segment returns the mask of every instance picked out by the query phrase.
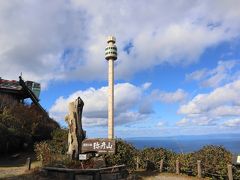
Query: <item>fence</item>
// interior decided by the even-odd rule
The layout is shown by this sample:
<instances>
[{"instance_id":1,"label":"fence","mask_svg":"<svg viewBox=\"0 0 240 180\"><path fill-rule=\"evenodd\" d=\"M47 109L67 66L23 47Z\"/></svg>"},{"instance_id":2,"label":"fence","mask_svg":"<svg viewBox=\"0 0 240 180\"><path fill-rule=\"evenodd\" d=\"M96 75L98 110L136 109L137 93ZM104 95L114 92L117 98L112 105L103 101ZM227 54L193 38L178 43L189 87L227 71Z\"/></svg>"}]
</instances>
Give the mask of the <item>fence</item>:
<instances>
[{"instance_id":1,"label":"fence","mask_svg":"<svg viewBox=\"0 0 240 180\"><path fill-rule=\"evenodd\" d=\"M207 168L208 167L204 167L201 163L201 160L197 160L196 165L197 171L197 175L195 175L199 178L206 177L212 177L218 179L222 178L230 180L233 180L233 168L237 168L234 165L230 164L228 164L226 165L227 169L227 174L225 175L220 174L216 173L210 173L203 170ZM175 165L175 172L178 176L180 173L189 174L193 174L193 170L185 171L181 171L181 164L179 160L180 159L177 159ZM168 172L169 168L169 167L164 166L164 159L161 159L159 163L159 168L158 170L160 173L166 171L164 172ZM140 169L140 161L139 157L136 157L136 168L137 170ZM146 163L145 167L149 166L147 165L148 161L144 162Z\"/></svg>"}]
</instances>

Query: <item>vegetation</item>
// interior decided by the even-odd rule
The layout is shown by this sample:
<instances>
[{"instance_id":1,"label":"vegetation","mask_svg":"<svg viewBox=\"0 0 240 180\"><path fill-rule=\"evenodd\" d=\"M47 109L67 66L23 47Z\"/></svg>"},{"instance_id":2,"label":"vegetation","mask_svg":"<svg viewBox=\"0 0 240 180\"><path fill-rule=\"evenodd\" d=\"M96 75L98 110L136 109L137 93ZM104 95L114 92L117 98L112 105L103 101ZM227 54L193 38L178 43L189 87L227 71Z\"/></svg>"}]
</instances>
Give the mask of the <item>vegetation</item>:
<instances>
[{"instance_id":1,"label":"vegetation","mask_svg":"<svg viewBox=\"0 0 240 180\"><path fill-rule=\"evenodd\" d=\"M160 167L160 162L163 158L163 170L167 172L176 172L176 160L178 159L180 166L180 172L185 174L197 176L197 161L200 160L203 174L208 177L213 176L223 177L227 175L227 164L231 164L232 154L223 147L221 146L214 146L210 145L204 147L198 151L191 153L182 154L178 154L169 150L162 148L146 148L138 151L140 169L141 168L148 170L158 170ZM237 168L236 171L237 173Z\"/></svg>"},{"instance_id":2,"label":"vegetation","mask_svg":"<svg viewBox=\"0 0 240 180\"><path fill-rule=\"evenodd\" d=\"M176 172L176 161L178 158L180 165L180 173L195 176L197 175L197 160L201 161L202 172L203 176L218 179L222 179L226 178L227 174L227 164L231 164L232 154L223 147L221 146L214 146L210 145L204 147L198 151L192 153L182 154L178 154L169 150L162 148L145 148L141 150L137 150L134 146L120 139L116 140L116 153L113 155L105 155L106 164L109 166L122 164L126 164L129 170L135 170L138 156L139 162L139 167L148 171L158 171L159 169L161 159L163 159L163 172ZM67 148L67 130L62 130L58 129L60 130L55 130L52 134L52 140L45 141L40 143L36 144L35 149L38 159L42 161L44 165L57 165L61 164L66 167L73 167L82 168L79 162L69 160L66 154ZM238 179L240 176L240 170L234 167L234 178ZM90 160L84 163L83 162L84 167L91 167L93 162Z\"/></svg>"},{"instance_id":3,"label":"vegetation","mask_svg":"<svg viewBox=\"0 0 240 180\"><path fill-rule=\"evenodd\" d=\"M53 131L52 136L52 140L44 141L35 144L35 150L37 157L37 159L41 161L43 165L58 166L60 165L65 167L82 168L82 166L87 167L92 167L93 163L92 158L88 161L82 163L78 162L80 161L70 160L66 153L67 151L67 141L66 143L67 137L67 131L58 129L58 130ZM127 143L120 139L116 141L117 145L116 153L114 155L108 154L110 155L105 155L106 164L109 166L119 164L126 164L130 170L135 168L135 161L134 157L136 157L137 150L130 144Z\"/></svg>"},{"instance_id":4,"label":"vegetation","mask_svg":"<svg viewBox=\"0 0 240 180\"><path fill-rule=\"evenodd\" d=\"M227 175L227 164L231 164L232 157L231 153L221 146L215 146L211 145L203 147L201 150L200 150L193 154L192 162L199 160L201 160L202 168L206 175L217 174L221 176L222 177ZM195 167L194 172L194 174L197 174L196 169Z\"/></svg>"},{"instance_id":5,"label":"vegetation","mask_svg":"<svg viewBox=\"0 0 240 180\"><path fill-rule=\"evenodd\" d=\"M164 159L164 166L167 167L172 167L173 163L172 161L176 155L175 153L169 150L162 148L144 148L144 149L138 152L140 159L140 168L143 168L149 170L154 170L159 169L159 163L161 159Z\"/></svg>"},{"instance_id":6,"label":"vegetation","mask_svg":"<svg viewBox=\"0 0 240 180\"><path fill-rule=\"evenodd\" d=\"M38 160L42 162L43 165L52 165L57 163L60 161L63 165L68 162L69 164L67 154L66 156L68 143L67 140L67 130L63 129L57 129L53 131L51 135L51 140L43 141L35 144L35 145L34 149Z\"/></svg>"},{"instance_id":7,"label":"vegetation","mask_svg":"<svg viewBox=\"0 0 240 180\"><path fill-rule=\"evenodd\" d=\"M30 145L35 143L35 150L37 157L42 163L44 165L53 165L60 164L67 167L91 167L93 162L90 160L82 164L76 161L70 161L66 154L67 150L67 137L68 131L65 129L60 129L58 124L44 113L40 112L34 105L23 104L16 101L10 97L1 95L0 100L0 153L19 151L25 148L25 144ZM150 171L158 170L160 165L159 163L162 158L164 160L163 169L166 172L176 172L176 161L178 158L180 165L180 172L186 174L196 176L197 174L197 160L200 160L202 169L203 175L207 177L214 177L217 179L222 179L226 178L227 172L227 164L231 164L232 154L223 147L210 145L204 147L198 151L191 153L183 154L179 154L163 148L145 148L141 150L137 150L134 146L120 139L116 140L116 153L113 155L105 155L106 165L126 164L129 169L132 170L136 169L137 157L140 168ZM234 166L233 171L234 179L240 179L240 169Z\"/></svg>"},{"instance_id":8,"label":"vegetation","mask_svg":"<svg viewBox=\"0 0 240 180\"><path fill-rule=\"evenodd\" d=\"M0 95L0 153L8 153L17 152L22 150L27 147L31 147L36 141L40 141L45 139L49 139L51 137L51 133L54 129L59 128L59 125L45 113L41 111L34 105L23 104L18 102L14 99L9 96L5 95Z\"/></svg>"},{"instance_id":9,"label":"vegetation","mask_svg":"<svg viewBox=\"0 0 240 180\"><path fill-rule=\"evenodd\" d=\"M135 161L135 157L137 156L137 152L136 148L132 145L120 139L119 138L116 142L116 153L112 155L106 155L105 157L107 165L112 166L110 165L124 164L128 166L128 168L132 170L135 169L136 164Z\"/></svg>"},{"instance_id":10,"label":"vegetation","mask_svg":"<svg viewBox=\"0 0 240 180\"><path fill-rule=\"evenodd\" d=\"M222 179L227 176L227 164L231 164L232 154L223 147L221 146L216 146L210 145L204 147L198 151L192 153L182 154L177 154L168 150L161 148L147 148L140 151L140 159L141 159L140 163L141 167L150 170L157 170L159 167L159 163L162 158L165 161L163 166L166 172L175 172L176 168L176 161L178 158L180 165L180 172L185 174L197 176L197 160L201 160L202 173L207 177L214 177L218 179ZM236 170L235 176L237 176L238 171Z\"/></svg>"}]
</instances>

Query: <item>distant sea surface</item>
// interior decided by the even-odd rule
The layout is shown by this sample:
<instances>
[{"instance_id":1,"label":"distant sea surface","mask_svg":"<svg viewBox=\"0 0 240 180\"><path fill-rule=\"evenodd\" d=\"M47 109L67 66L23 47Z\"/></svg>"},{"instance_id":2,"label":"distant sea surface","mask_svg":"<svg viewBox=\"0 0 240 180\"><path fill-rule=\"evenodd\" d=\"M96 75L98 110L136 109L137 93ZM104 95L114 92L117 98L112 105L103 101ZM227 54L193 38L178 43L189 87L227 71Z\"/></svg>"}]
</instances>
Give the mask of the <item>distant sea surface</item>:
<instances>
[{"instance_id":1,"label":"distant sea surface","mask_svg":"<svg viewBox=\"0 0 240 180\"><path fill-rule=\"evenodd\" d=\"M193 152L199 150L204 146L209 145L216 145L225 147L228 150L234 154L240 154L240 134L220 134L216 135L207 135L189 136L185 136L163 137L146 137L126 138L125 140L130 143L134 145L137 149L142 149L146 147L153 147L157 148L160 147L168 149L178 153L182 152L185 153Z\"/></svg>"}]
</instances>

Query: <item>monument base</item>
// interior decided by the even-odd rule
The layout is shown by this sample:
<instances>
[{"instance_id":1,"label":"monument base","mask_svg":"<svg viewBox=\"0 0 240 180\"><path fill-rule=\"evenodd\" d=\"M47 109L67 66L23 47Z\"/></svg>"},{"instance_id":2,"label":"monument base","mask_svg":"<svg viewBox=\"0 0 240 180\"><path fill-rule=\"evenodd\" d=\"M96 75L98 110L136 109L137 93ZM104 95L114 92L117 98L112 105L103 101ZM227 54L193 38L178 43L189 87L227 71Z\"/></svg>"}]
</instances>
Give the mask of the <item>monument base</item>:
<instances>
[{"instance_id":1,"label":"monument base","mask_svg":"<svg viewBox=\"0 0 240 180\"><path fill-rule=\"evenodd\" d=\"M76 169L64 168L50 167L46 167L42 168L46 173L47 176L50 176L56 179L63 179L76 180L80 179L89 180L109 180L107 179L116 180L123 180L128 178L128 174L129 175L125 165L119 165L115 166L102 168L84 169Z\"/></svg>"}]
</instances>

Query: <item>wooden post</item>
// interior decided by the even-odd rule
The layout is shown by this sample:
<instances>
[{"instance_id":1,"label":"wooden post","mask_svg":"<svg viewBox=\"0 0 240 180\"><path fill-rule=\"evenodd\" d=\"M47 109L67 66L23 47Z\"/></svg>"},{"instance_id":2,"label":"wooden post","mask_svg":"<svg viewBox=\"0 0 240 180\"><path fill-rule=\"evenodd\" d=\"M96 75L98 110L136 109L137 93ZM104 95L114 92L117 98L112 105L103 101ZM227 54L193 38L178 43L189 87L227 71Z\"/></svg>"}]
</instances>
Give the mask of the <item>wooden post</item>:
<instances>
[{"instance_id":1,"label":"wooden post","mask_svg":"<svg viewBox=\"0 0 240 180\"><path fill-rule=\"evenodd\" d=\"M197 166L198 178L201 178L202 177L201 166L201 160L197 160Z\"/></svg>"},{"instance_id":2,"label":"wooden post","mask_svg":"<svg viewBox=\"0 0 240 180\"><path fill-rule=\"evenodd\" d=\"M6 147L6 151L8 154L9 150L9 142L7 142Z\"/></svg>"},{"instance_id":3,"label":"wooden post","mask_svg":"<svg viewBox=\"0 0 240 180\"><path fill-rule=\"evenodd\" d=\"M230 164L228 164L228 178L229 180L233 180L232 167L232 165Z\"/></svg>"},{"instance_id":4,"label":"wooden post","mask_svg":"<svg viewBox=\"0 0 240 180\"><path fill-rule=\"evenodd\" d=\"M145 169L147 169L148 165L148 161L149 159L147 156L145 164Z\"/></svg>"},{"instance_id":5,"label":"wooden post","mask_svg":"<svg viewBox=\"0 0 240 180\"><path fill-rule=\"evenodd\" d=\"M160 164L160 170L159 168L160 174L162 172L163 168L163 159L161 159Z\"/></svg>"},{"instance_id":6,"label":"wooden post","mask_svg":"<svg viewBox=\"0 0 240 180\"><path fill-rule=\"evenodd\" d=\"M137 155L136 162L136 168L138 171L139 167L139 157Z\"/></svg>"},{"instance_id":7,"label":"wooden post","mask_svg":"<svg viewBox=\"0 0 240 180\"><path fill-rule=\"evenodd\" d=\"M177 158L176 163L176 174L180 174L179 167L179 160Z\"/></svg>"},{"instance_id":8,"label":"wooden post","mask_svg":"<svg viewBox=\"0 0 240 180\"><path fill-rule=\"evenodd\" d=\"M28 157L26 162L27 170L30 170L31 168L31 159L32 158Z\"/></svg>"}]
</instances>

